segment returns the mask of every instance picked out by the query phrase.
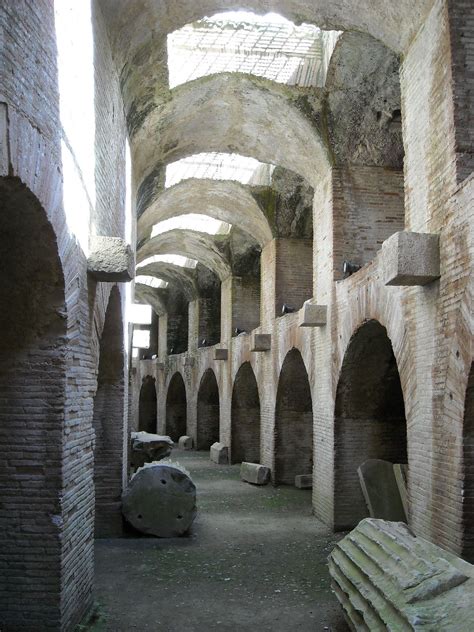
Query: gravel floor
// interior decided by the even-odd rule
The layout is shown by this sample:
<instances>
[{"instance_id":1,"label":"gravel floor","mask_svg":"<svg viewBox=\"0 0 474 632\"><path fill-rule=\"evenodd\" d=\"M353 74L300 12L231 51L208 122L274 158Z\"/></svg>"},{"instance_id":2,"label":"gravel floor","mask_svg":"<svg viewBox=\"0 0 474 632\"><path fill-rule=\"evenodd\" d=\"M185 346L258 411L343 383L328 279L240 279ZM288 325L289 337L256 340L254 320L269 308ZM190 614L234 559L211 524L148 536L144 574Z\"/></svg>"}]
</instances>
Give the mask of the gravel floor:
<instances>
[{"instance_id":1,"label":"gravel floor","mask_svg":"<svg viewBox=\"0 0 474 632\"><path fill-rule=\"evenodd\" d=\"M338 632L347 630L337 602L330 590L326 559L337 537L311 515L311 492L288 487L255 487L239 481L239 466L219 466L209 462L208 453L182 452L175 450L173 459L183 464L190 472L198 490L198 516L188 537L167 539L131 536L120 539L98 540L96 544L96 595L99 615L93 630L120 632L134 630L173 632L194 632L252 630L260 632L307 631L324 630Z\"/></svg>"}]
</instances>

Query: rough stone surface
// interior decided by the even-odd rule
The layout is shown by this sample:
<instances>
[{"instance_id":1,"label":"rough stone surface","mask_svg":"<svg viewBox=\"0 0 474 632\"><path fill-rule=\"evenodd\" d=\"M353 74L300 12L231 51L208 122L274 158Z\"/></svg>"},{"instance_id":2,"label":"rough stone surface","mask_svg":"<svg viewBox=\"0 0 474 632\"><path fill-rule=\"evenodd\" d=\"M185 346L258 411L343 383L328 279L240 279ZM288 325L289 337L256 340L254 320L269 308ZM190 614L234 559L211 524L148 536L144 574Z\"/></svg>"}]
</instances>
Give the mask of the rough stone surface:
<instances>
[{"instance_id":1,"label":"rough stone surface","mask_svg":"<svg viewBox=\"0 0 474 632\"><path fill-rule=\"evenodd\" d=\"M196 504L196 487L187 472L176 464L150 464L139 470L132 478L128 488L122 497L124 519L141 532L161 537L171 537L183 535L188 531L197 513Z\"/></svg>"},{"instance_id":2,"label":"rough stone surface","mask_svg":"<svg viewBox=\"0 0 474 632\"><path fill-rule=\"evenodd\" d=\"M95 236L90 238L90 251L87 263L88 272L98 281L109 282L125 282L133 280L135 273L135 258L130 246L122 239L117 237Z\"/></svg>"},{"instance_id":3,"label":"rough stone surface","mask_svg":"<svg viewBox=\"0 0 474 632\"><path fill-rule=\"evenodd\" d=\"M186 450L191 450L193 447L193 441L192 437L186 435L182 435L179 439L178 443L179 449Z\"/></svg>"},{"instance_id":4,"label":"rough stone surface","mask_svg":"<svg viewBox=\"0 0 474 632\"><path fill-rule=\"evenodd\" d=\"M136 469L143 466L145 463L149 463L163 459L170 455L174 444L169 436L164 436L143 432L133 432L131 435L131 465Z\"/></svg>"},{"instance_id":5,"label":"rough stone surface","mask_svg":"<svg viewBox=\"0 0 474 632\"><path fill-rule=\"evenodd\" d=\"M424 285L438 279L440 274L439 235L401 231L396 233L384 242L382 249L384 260L384 281L386 285L399 285L403 286L416 285Z\"/></svg>"},{"instance_id":6,"label":"rough stone surface","mask_svg":"<svg viewBox=\"0 0 474 632\"><path fill-rule=\"evenodd\" d=\"M210 450L210 460L215 463L225 465L223 464L228 464L228 447L218 442L216 442L211 445Z\"/></svg>"},{"instance_id":7,"label":"rough stone surface","mask_svg":"<svg viewBox=\"0 0 474 632\"><path fill-rule=\"evenodd\" d=\"M306 474L302 475L296 475L295 478L295 487L296 487L300 489L311 489L313 485L312 476L311 474Z\"/></svg>"},{"instance_id":8,"label":"rough stone surface","mask_svg":"<svg viewBox=\"0 0 474 632\"><path fill-rule=\"evenodd\" d=\"M306 301L303 305L299 312L298 326L303 327L321 327L326 325L327 321L327 305L318 305L310 301Z\"/></svg>"},{"instance_id":9,"label":"rough stone surface","mask_svg":"<svg viewBox=\"0 0 474 632\"><path fill-rule=\"evenodd\" d=\"M405 524L365 518L350 534L338 543L329 557L329 566L333 589L342 606L351 629L372 632L391 630L440 630L452 632L470 632L474 618L474 567L422 538L415 537Z\"/></svg>"},{"instance_id":10,"label":"rough stone surface","mask_svg":"<svg viewBox=\"0 0 474 632\"><path fill-rule=\"evenodd\" d=\"M405 513L402 501L393 468L393 464L387 461L379 459L369 459L360 465L358 469L359 478L363 494L371 517L386 520L407 522L407 517Z\"/></svg>"},{"instance_id":11,"label":"rough stone surface","mask_svg":"<svg viewBox=\"0 0 474 632\"><path fill-rule=\"evenodd\" d=\"M240 476L243 481L257 485L264 485L268 483L270 479L270 468L257 463L242 462L240 470Z\"/></svg>"}]
</instances>

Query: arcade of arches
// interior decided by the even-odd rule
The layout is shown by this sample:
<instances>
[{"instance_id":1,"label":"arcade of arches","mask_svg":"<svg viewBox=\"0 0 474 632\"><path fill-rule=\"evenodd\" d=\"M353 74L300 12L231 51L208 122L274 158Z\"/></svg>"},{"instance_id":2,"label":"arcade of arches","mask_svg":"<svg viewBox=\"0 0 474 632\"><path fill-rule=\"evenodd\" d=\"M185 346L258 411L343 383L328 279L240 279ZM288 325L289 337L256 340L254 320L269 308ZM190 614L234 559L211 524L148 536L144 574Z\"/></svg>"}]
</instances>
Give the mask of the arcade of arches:
<instances>
[{"instance_id":1,"label":"arcade of arches","mask_svg":"<svg viewBox=\"0 0 474 632\"><path fill-rule=\"evenodd\" d=\"M356 470L369 458L407 464L408 523L413 532L474 564L473 266L474 262L474 4L469 0L330 1L286 0L86 0L5 0L0 6L0 243L3 271L0 288L0 630L73 630L91 611L94 600L94 538L122 537L121 495L129 483L128 453L131 430L192 438L197 460L216 442L228 450L229 468L246 461L269 467L273 486L296 494L295 476L313 481L306 508L328 533L350 529L369 514Z\"/></svg>"}]
</instances>

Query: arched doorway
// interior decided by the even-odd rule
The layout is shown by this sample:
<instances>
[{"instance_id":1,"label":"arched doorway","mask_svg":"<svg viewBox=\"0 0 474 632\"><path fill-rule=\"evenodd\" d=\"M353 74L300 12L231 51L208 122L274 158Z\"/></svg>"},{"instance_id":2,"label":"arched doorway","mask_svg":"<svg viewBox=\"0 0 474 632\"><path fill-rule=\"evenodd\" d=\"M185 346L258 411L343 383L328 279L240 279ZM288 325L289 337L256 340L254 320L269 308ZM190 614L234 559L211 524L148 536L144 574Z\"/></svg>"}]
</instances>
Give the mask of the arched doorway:
<instances>
[{"instance_id":1,"label":"arched doorway","mask_svg":"<svg viewBox=\"0 0 474 632\"><path fill-rule=\"evenodd\" d=\"M156 381L152 376L148 375L143 378L139 396L139 413L138 430L150 433L156 433L157 425L157 404Z\"/></svg>"},{"instance_id":2,"label":"arched doorway","mask_svg":"<svg viewBox=\"0 0 474 632\"><path fill-rule=\"evenodd\" d=\"M236 375L233 388L231 410L231 429L232 434L231 449L231 457L232 463L251 462L259 463L260 459L260 403L257 382L252 368L249 362L245 362L240 368Z\"/></svg>"},{"instance_id":3,"label":"arched doorway","mask_svg":"<svg viewBox=\"0 0 474 632\"><path fill-rule=\"evenodd\" d=\"M375 458L397 463L407 463L407 445L404 400L396 361L386 329L378 321L370 320L359 328L350 340L343 362L336 394L335 415L335 528L340 529L349 529L357 525L360 520L369 515L361 489L357 469L365 460Z\"/></svg>"},{"instance_id":4,"label":"arched doorway","mask_svg":"<svg viewBox=\"0 0 474 632\"><path fill-rule=\"evenodd\" d=\"M219 441L219 394L217 381L214 373L211 369L207 369L202 377L198 393L197 410L197 450L208 450L213 443Z\"/></svg>"},{"instance_id":5,"label":"arched doorway","mask_svg":"<svg viewBox=\"0 0 474 632\"><path fill-rule=\"evenodd\" d=\"M0 247L2 262L2 274L0 283L0 526L2 555L0 565L0 627L13 630L22 620L26 628L33 620L38 627L60 628L60 593L62 544L62 477L65 409L67 312L64 281L55 233L39 201L18 178L0 178Z\"/></svg>"},{"instance_id":6,"label":"arched doorway","mask_svg":"<svg viewBox=\"0 0 474 632\"><path fill-rule=\"evenodd\" d=\"M95 497L95 537L110 537L122 534L121 495L123 490L125 401L124 396L125 387L124 364L125 359L122 314L120 293L116 285L111 291L105 317L104 326L100 342L100 349L96 395L94 399L93 423L95 434L94 467Z\"/></svg>"},{"instance_id":7,"label":"arched doorway","mask_svg":"<svg viewBox=\"0 0 474 632\"><path fill-rule=\"evenodd\" d=\"M464 533L463 550L463 558L474 564L474 363L472 363L470 369L465 399L464 418L463 447L464 477L464 502L463 529Z\"/></svg>"},{"instance_id":8,"label":"arched doorway","mask_svg":"<svg viewBox=\"0 0 474 632\"><path fill-rule=\"evenodd\" d=\"M287 355L283 363L278 384L275 414L275 482L294 485L296 475L312 474L313 458L313 421L311 392L307 372L301 354L297 349L292 349Z\"/></svg>"},{"instance_id":9,"label":"arched doorway","mask_svg":"<svg viewBox=\"0 0 474 632\"><path fill-rule=\"evenodd\" d=\"M168 389L166 404L166 433L173 441L177 442L180 436L186 435L187 413L186 391L184 381L180 373L175 373L171 379Z\"/></svg>"}]
</instances>

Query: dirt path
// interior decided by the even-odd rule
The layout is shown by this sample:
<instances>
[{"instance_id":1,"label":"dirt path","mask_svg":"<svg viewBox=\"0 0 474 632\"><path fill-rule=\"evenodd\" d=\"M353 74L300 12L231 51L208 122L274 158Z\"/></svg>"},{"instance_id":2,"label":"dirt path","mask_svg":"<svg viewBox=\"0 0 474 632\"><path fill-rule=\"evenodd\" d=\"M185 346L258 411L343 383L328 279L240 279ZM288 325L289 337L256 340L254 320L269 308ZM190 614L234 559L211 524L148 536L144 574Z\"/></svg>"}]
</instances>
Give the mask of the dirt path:
<instances>
[{"instance_id":1,"label":"dirt path","mask_svg":"<svg viewBox=\"0 0 474 632\"><path fill-rule=\"evenodd\" d=\"M252 486L239 481L239 466L218 466L209 462L208 453L174 451L174 458L190 471L198 491L198 516L188 537L169 539L138 537L96 541L96 596L102 616L94 629L118 632L133 630L172 632L246 631L274 632L327 630L341 632L347 629L336 600L330 591L326 559L337 538L312 516L310 492L288 487L277 488Z\"/></svg>"}]
</instances>

